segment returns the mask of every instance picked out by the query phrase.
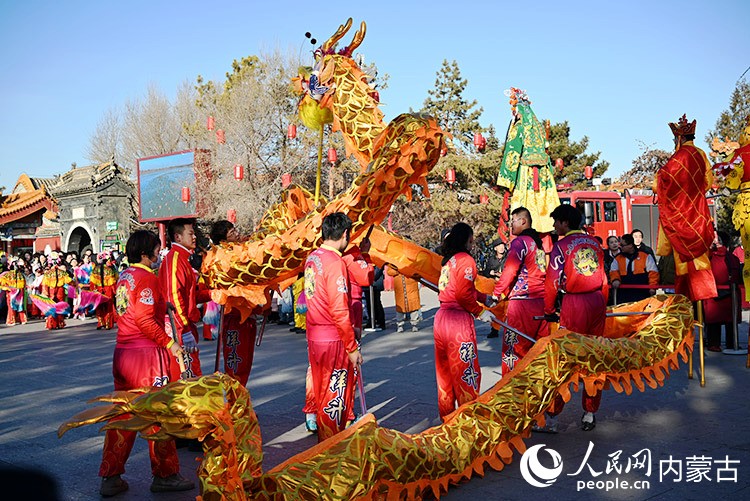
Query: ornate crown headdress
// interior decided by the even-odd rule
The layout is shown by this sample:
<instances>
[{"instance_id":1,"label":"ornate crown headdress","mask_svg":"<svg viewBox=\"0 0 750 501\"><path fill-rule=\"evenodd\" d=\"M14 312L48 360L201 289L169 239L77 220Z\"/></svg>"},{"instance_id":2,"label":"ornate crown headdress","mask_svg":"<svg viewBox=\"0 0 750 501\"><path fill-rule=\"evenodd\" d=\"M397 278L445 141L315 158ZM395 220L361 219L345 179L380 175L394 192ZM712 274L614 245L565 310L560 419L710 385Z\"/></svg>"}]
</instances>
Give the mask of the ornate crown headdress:
<instances>
[{"instance_id":1,"label":"ornate crown headdress","mask_svg":"<svg viewBox=\"0 0 750 501\"><path fill-rule=\"evenodd\" d=\"M511 106L512 112L515 113L516 107L519 102L523 104L531 105L531 102L525 90L520 89L512 87L504 91L504 95L510 98L509 103Z\"/></svg>"},{"instance_id":2,"label":"ornate crown headdress","mask_svg":"<svg viewBox=\"0 0 750 501\"><path fill-rule=\"evenodd\" d=\"M677 124L673 123L668 124L670 127L674 136L677 137L689 135L694 135L696 128L696 122L695 118L692 122L687 122L686 114L682 114L684 115L679 119Z\"/></svg>"}]
</instances>

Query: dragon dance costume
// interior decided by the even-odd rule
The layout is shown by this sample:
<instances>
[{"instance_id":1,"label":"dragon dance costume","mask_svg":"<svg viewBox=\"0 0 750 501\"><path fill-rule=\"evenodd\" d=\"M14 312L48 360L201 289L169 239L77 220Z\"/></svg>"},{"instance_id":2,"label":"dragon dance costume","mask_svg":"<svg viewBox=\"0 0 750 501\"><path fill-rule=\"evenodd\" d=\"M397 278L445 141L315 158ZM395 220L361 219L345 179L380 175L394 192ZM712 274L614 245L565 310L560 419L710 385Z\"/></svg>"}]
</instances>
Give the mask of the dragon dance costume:
<instances>
[{"instance_id":1,"label":"dragon dance costume","mask_svg":"<svg viewBox=\"0 0 750 501\"><path fill-rule=\"evenodd\" d=\"M500 300L509 298L506 320L509 325L536 339L549 334L549 326L544 319L534 320L534 317L544 317L544 303L546 256L540 245L542 240L535 240L536 233L525 230L522 234L512 240L501 275L492 293ZM503 339L502 350L502 374L506 374L514 369L516 364L528 351L532 343L506 328Z\"/></svg>"},{"instance_id":2,"label":"dragon dance costume","mask_svg":"<svg viewBox=\"0 0 750 501\"><path fill-rule=\"evenodd\" d=\"M479 364L474 319L482 313L483 309L477 301L484 303L487 297L475 289L474 282L478 272L474 259L467 252L458 252L442 266L439 282L439 296L440 306L435 316L434 325L435 358L438 393L438 411L443 419L456 409L456 404L460 405L475 399L479 394L481 379L481 372Z\"/></svg>"},{"instance_id":3,"label":"dragon dance costume","mask_svg":"<svg viewBox=\"0 0 750 501\"><path fill-rule=\"evenodd\" d=\"M674 252L676 281L675 285L676 293L685 295L694 301L712 298L717 296L715 281L711 270L709 252L714 239L714 226L705 195L712 181L711 167L705 153L694 145L692 140L683 140L667 163L657 171L655 190L658 198L659 212L659 235L657 249L657 254L663 256ZM668 124L678 141L685 136L694 136L696 124L695 119L689 124L684 114L676 124L672 123Z\"/></svg>"},{"instance_id":4,"label":"dragon dance costume","mask_svg":"<svg viewBox=\"0 0 750 501\"><path fill-rule=\"evenodd\" d=\"M544 127L539 121L531 108L531 102L525 92L512 87L508 93L513 115L505 145L505 149L496 184L506 189L511 193L510 204L511 211L519 207L527 207L539 232L547 233L553 230L549 215L560 203L553 175L550 158L546 150L548 146Z\"/></svg>"},{"instance_id":5,"label":"dragon dance costume","mask_svg":"<svg viewBox=\"0 0 750 501\"><path fill-rule=\"evenodd\" d=\"M117 392L147 387L162 387L170 381L170 354L167 348L173 341L165 332L163 319L167 309L158 278L144 265L136 263L124 271L117 282L115 296L116 308L119 315L117 338L113 359L114 388ZM99 476L110 477L124 473L125 465L134 444L137 432L117 429L106 430L103 453ZM179 463L174 439L156 441L148 440L152 472L155 477L166 477L179 472ZM115 419L126 419L130 417L126 414Z\"/></svg>"},{"instance_id":6,"label":"dragon dance costume","mask_svg":"<svg viewBox=\"0 0 750 501\"><path fill-rule=\"evenodd\" d=\"M223 350L224 372L241 382L243 386L246 386L252 368L257 330L257 323L255 318L251 315L243 321L239 311L232 311L224 314L221 334Z\"/></svg>"},{"instance_id":7,"label":"dragon dance costume","mask_svg":"<svg viewBox=\"0 0 750 501\"><path fill-rule=\"evenodd\" d=\"M172 243L171 248L160 265L159 276L163 291L165 291L165 300L175 307L174 316L178 342L184 346L183 337L185 333L191 333L197 343L198 333L195 323L201 320L201 316L196 304L210 301L210 292L206 289L199 289L196 274L188 259L192 252L180 244ZM198 350L191 353L186 353L187 377L202 376ZM179 379L179 369L176 360L172 360L173 379ZM169 319L165 316L165 322L169 326Z\"/></svg>"},{"instance_id":8,"label":"dragon dance costume","mask_svg":"<svg viewBox=\"0 0 750 501\"><path fill-rule=\"evenodd\" d=\"M545 314L553 314L556 310L556 302L559 290L564 292L560 309L560 326L577 333L593 336L603 336L606 317L606 303L608 295L608 281L604 266L604 254L599 242L593 237L579 230L574 230L569 232L554 245L551 254L545 282ZM598 409L601 399L601 389L593 395L589 395L584 388L582 395L583 411L595 413ZM564 404L563 400L559 395L549 409L549 414L554 416L561 412Z\"/></svg>"},{"instance_id":9,"label":"dragon dance costume","mask_svg":"<svg viewBox=\"0 0 750 501\"><path fill-rule=\"evenodd\" d=\"M351 318L350 307L351 303L349 274L340 252L329 246L323 245L310 254L305 263L305 292L307 304L307 330L308 354L311 370L317 416L318 440L322 441L343 430L354 401L354 367L347 355L358 350Z\"/></svg>"}]
</instances>

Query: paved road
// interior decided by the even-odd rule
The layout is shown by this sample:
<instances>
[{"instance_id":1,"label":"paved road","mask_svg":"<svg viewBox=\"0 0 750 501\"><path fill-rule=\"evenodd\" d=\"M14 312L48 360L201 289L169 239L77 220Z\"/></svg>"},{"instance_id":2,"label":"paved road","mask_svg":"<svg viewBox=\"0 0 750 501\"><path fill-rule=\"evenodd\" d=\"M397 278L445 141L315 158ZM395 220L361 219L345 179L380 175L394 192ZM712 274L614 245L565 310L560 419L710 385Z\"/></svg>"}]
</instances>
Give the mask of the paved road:
<instances>
[{"instance_id":1,"label":"paved road","mask_svg":"<svg viewBox=\"0 0 750 501\"><path fill-rule=\"evenodd\" d=\"M576 395L560 416L561 433L555 435L533 434L526 442L528 448L538 444L558 452L563 464L562 475L548 488L533 487L521 476L519 453L502 472L490 471L450 489L443 499L520 499L541 495L557 499L750 499L750 439L747 434L749 369L745 369L745 357L708 353L707 358L707 386L701 389L698 378L688 380L684 364L661 388L628 396L606 391L594 432L579 430L580 408ZM98 472L103 436L94 425L73 430L59 440L54 433L61 422L87 407L86 400L112 390L111 363L115 333L95 330L95 321L69 321L69 327L61 331L45 331L41 322L12 327L0 326L0 464L40 468L56 479L62 500L98 500ZM392 293L383 295L389 325L386 331L367 334L363 341L364 369L368 404L381 425L414 434L438 423L431 326L437 302L434 293L424 292L425 318L421 332L395 333ZM258 351L248 387L262 427L266 469L315 444L315 438L305 432L301 410L304 398L303 380L307 364L305 336L291 333L286 326L270 326ZM116 499L150 499L173 500L194 499L198 492L153 495L148 491L150 471L145 442L139 439L129 460L125 476L132 488ZM480 363L483 371L482 390L497 382L499 339L484 339L489 327L478 323ZM646 454L645 449L651 453L651 475L646 477L644 469L632 468L628 474L605 471L618 451L621 466ZM180 449L183 475L195 478L195 453ZM671 459L673 467L682 466L682 480L675 482L672 474L660 480L660 462ZM214 344L205 342L201 346L204 373L213 371ZM685 479L699 470L700 460L703 456L709 481L689 482ZM650 481L649 488L623 490L621 481ZM549 452L542 451L538 458L544 467L554 466ZM717 470L723 468L722 479L736 472L737 481L717 481ZM740 344L747 347L747 321L742 326ZM587 467L576 475L592 443ZM614 483L619 476L620 488L607 488L606 480ZM578 492L579 482L594 482Z\"/></svg>"}]
</instances>

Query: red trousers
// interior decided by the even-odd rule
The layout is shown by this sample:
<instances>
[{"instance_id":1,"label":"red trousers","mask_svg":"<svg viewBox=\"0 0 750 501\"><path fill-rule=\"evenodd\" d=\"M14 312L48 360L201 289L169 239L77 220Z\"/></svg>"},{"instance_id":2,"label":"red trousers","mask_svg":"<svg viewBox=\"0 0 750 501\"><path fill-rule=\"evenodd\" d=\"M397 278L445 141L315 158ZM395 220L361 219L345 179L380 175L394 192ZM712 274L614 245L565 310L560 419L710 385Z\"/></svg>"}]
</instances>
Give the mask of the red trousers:
<instances>
[{"instance_id":1,"label":"red trousers","mask_svg":"<svg viewBox=\"0 0 750 501\"><path fill-rule=\"evenodd\" d=\"M533 316L544 316L544 298L534 298L532 299L513 299L509 300L507 312L507 323L521 332L530 336L535 339L547 336L549 332L549 326L545 320L534 320ZM506 374L513 370L516 364L528 351L534 343L507 329L503 337L502 354L502 375Z\"/></svg>"},{"instance_id":2,"label":"red trousers","mask_svg":"<svg viewBox=\"0 0 750 501\"><path fill-rule=\"evenodd\" d=\"M15 325L17 320L24 325L27 321L27 316L25 311L16 311L9 307L6 320L6 325Z\"/></svg>"},{"instance_id":3,"label":"red trousers","mask_svg":"<svg viewBox=\"0 0 750 501\"><path fill-rule=\"evenodd\" d=\"M305 381L305 405L301 411L306 414L315 414L317 411L317 405L315 399L315 391L313 385L313 381L311 365L308 365Z\"/></svg>"},{"instance_id":4,"label":"red trousers","mask_svg":"<svg viewBox=\"0 0 750 501\"><path fill-rule=\"evenodd\" d=\"M560 325L571 331L592 336L603 336L606 317L606 299L600 290L588 293L580 294L565 294L562 301L560 317ZM598 391L593 395L589 395L583 387L582 394L582 407L585 412L596 412L600 405L602 393ZM559 395L547 411L551 415L557 415L562 411L564 404L563 400Z\"/></svg>"},{"instance_id":5,"label":"red trousers","mask_svg":"<svg viewBox=\"0 0 750 501\"><path fill-rule=\"evenodd\" d=\"M319 442L331 437L345 428L349 410L353 407L354 399L354 369L345 350L343 341L313 341L308 338L308 355L311 368L317 417L318 437Z\"/></svg>"},{"instance_id":6,"label":"red trousers","mask_svg":"<svg viewBox=\"0 0 750 501\"><path fill-rule=\"evenodd\" d=\"M224 372L246 385L252 368L257 330L256 320L251 315L245 322L241 322L240 313L233 312L224 314L222 335L224 366Z\"/></svg>"},{"instance_id":7,"label":"red trousers","mask_svg":"<svg viewBox=\"0 0 750 501\"><path fill-rule=\"evenodd\" d=\"M185 354L184 360L186 367L185 378L198 377L202 376L202 373L199 356L199 349L194 352ZM175 380L180 379L181 375L178 363L174 357L170 357L171 361L171 380ZM168 335L172 337L171 323L170 323L168 315L165 319L165 330ZM196 344L198 341L198 334L197 327L191 323L189 328L195 338ZM185 346L184 345L182 337L182 333L177 336L179 345Z\"/></svg>"},{"instance_id":8,"label":"red trousers","mask_svg":"<svg viewBox=\"0 0 750 501\"><path fill-rule=\"evenodd\" d=\"M99 292L110 297L110 301L99 305L96 309L95 312L97 319L97 328L110 329L113 327L116 322L115 311L114 307L116 290L114 286L107 286L97 290Z\"/></svg>"},{"instance_id":9,"label":"red trousers","mask_svg":"<svg viewBox=\"0 0 750 501\"><path fill-rule=\"evenodd\" d=\"M135 348L116 347L113 360L114 389L119 391L128 390L149 386L160 387L167 383L171 357L166 349L154 345ZM134 444L138 432L121 430L107 430L105 437L102 460L98 476L107 477L124 473L125 465ZM156 477L166 477L179 472L179 463L174 440L156 441L148 440L152 474ZM115 420L127 419L129 415L117 417Z\"/></svg>"},{"instance_id":10,"label":"red trousers","mask_svg":"<svg viewBox=\"0 0 750 501\"><path fill-rule=\"evenodd\" d=\"M64 315L51 315L46 317L46 329L51 330L64 328L66 325ZM64 287L56 287L48 289L49 298L50 298L57 302L67 301L67 296Z\"/></svg>"},{"instance_id":11,"label":"red trousers","mask_svg":"<svg viewBox=\"0 0 750 501\"><path fill-rule=\"evenodd\" d=\"M441 306L436 314L434 324L435 360L438 391L438 406L441 419L455 410L456 404L460 405L475 399L479 394L481 374L478 357L474 319L470 313L462 309L451 309Z\"/></svg>"}]
</instances>

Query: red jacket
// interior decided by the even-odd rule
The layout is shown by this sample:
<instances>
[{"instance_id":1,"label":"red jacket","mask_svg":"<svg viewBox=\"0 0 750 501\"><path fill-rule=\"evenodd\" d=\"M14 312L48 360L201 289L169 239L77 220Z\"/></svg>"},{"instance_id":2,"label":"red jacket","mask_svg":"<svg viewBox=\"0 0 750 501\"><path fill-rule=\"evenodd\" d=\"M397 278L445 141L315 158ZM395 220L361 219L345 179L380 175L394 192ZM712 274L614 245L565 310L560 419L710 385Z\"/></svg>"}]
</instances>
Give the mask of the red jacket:
<instances>
[{"instance_id":1,"label":"red jacket","mask_svg":"<svg viewBox=\"0 0 750 501\"><path fill-rule=\"evenodd\" d=\"M349 276L346 265L340 253L333 248L323 245L308 256L305 266L305 292L307 304L306 320L307 324L307 338L312 341L331 341L342 340L347 353L351 353L357 350L357 345L351 320L349 307L351 301Z\"/></svg>"},{"instance_id":2,"label":"red jacket","mask_svg":"<svg viewBox=\"0 0 750 501\"><path fill-rule=\"evenodd\" d=\"M544 298L545 283L546 256L543 249L538 248L533 238L526 235L522 235L515 238L511 243L501 275L494 289L494 295L500 298L509 297L513 299Z\"/></svg>"},{"instance_id":3,"label":"red jacket","mask_svg":"<svg viewBox=\"0 0 750 501\"><path fill-rule=\"evenodd\" d=\"M455 303L474 316L479 316L483 310L482 306L477 303L477 301L484 303L486 299L486 295L476 290L474 282L477 276L477 269L475 261L469 253L459 252L453 256L442 266L439 282L439 300L441 304Z\"/></svg>"},{"instance_id":4,"label":"red jacket","mask_svg":"<svg viewBox=\"0 0 750 501\"><path fill-rule=\"evenodd\" d=\"M196 304L207 302L211 298L208 290L198 288L196 273L188 261L191 252L181 245L173 243L170 250L162 261L159 271L159 278L166 301L171 303L175 308L175 329L181 334L190 330L190 325L200 321L201 315Z\"/></svg>"},{"instance_id":5,"label":"red jacket","mask_svg":"<svg viewBox=\"0 0 750 501\"><path fill-rule=\"evenodd\" d=\"M159 280L150 269L140 264L134 264L122 273L117 283L115 302L117 311L120 316L118 322L117 345L149 344L154 343L165 348L172 339L166 334L164 327L164 317L166 313L166 305Z\"/></svg>"},{"instance_id":6,"label":"red jacket","mask_svg":"<svg viewBox=\"0 0 750 501\"><path fill-rule=\"evenodd\" d=\"M345 252L342 257L343 260L346 265L349 275L351 290L351 297L352 301L361 301L362 297L362 288L372 285L374 278L374 267L371 263L369 256L362 253L356 245Z\"/></svg>"},{"instance_id":7,"label":"red jacket","mask_svg":"<svg viewBox=\"0 0 750 501\"><path fill-rule=\"evenodd\" d=\"M606 299L609 287L604 264L604 256L603 251L597 240L581 231L576 230L568 233L555 244L551 252L545 280L545 313L550 314L556 312L555 303L558 291L562 290L568 293L577 294L601 291Z\"/></svg>"}]
</instances>

